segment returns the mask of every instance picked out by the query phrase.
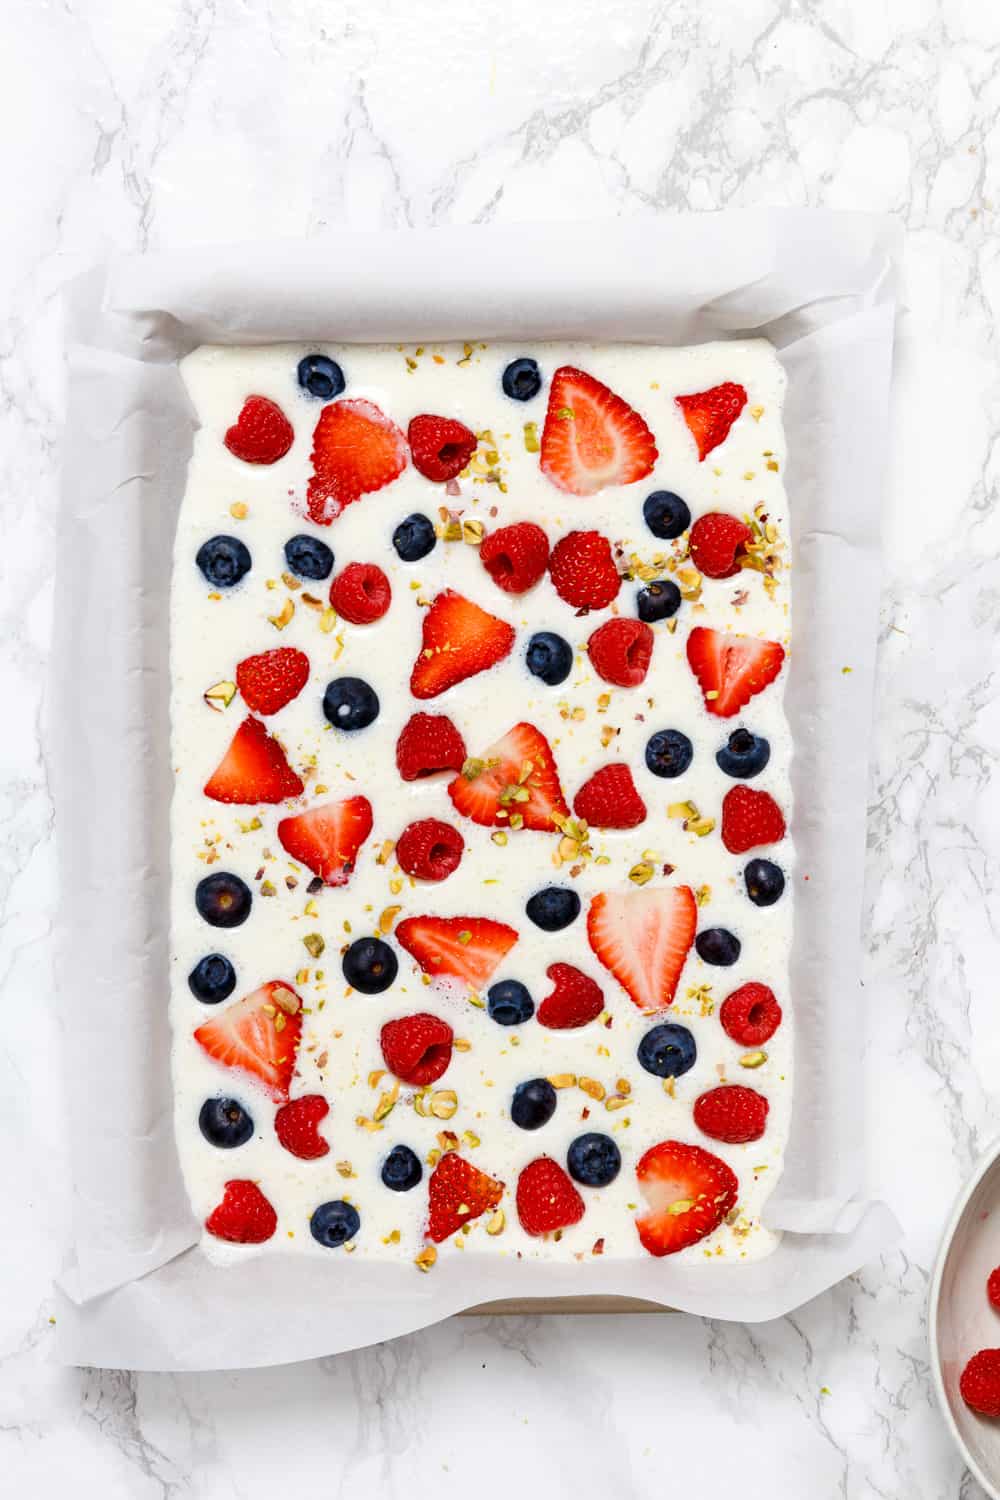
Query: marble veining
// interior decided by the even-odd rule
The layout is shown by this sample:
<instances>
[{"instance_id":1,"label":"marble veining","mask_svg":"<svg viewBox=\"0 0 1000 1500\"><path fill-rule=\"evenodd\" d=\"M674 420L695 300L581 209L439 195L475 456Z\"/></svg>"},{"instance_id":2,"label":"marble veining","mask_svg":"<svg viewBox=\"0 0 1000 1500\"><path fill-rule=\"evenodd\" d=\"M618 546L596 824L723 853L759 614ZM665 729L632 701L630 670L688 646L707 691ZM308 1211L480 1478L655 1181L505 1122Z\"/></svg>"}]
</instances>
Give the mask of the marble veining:
<instances>
[{"instance_id":1,"label":"marble veining","mask_svg":"<svg viewBox=\"0 0 1000 1500\"><path fill-rule=\"evenodd\" d=\"M508 1494L523 1490L646 1497L672 1490L709 1497L978 1500L932 1404L923 1318L929 1272L948 1205L977 1154L1000 1131L1000 1043L994 957L1000 922L1000 805L991 784L1000 748L996 670L1000 588L1000 389L996 361L1000 282L1000 14L986 0L483 0L472 10L460 0L259 0L9 0L0 78L9 125L0 144L5 188L0 339L0 632L0 978L4 992L0 1105L6 1151L0 1321L0 1462L11 1493L46 1500L67 1488L108 1500L261 1500L274 1494ZM353 1355L270 1371L178 1376L59 1370L48 1362L50 1287L69 1215L50 995L54 868L51 809L39 737L53 596L51 564L62 404L58 288L112 246L136 249L338 229L593 216L759 203L889 209L907 224L888 489L883 617L870 799L865 981L871 1027L857 1054L871 1113L870 1184L900 1215L905 1237L881 1262L781 1321L749 1328L679 1317L462 1319Z\"/></svg>"}]
</instances>

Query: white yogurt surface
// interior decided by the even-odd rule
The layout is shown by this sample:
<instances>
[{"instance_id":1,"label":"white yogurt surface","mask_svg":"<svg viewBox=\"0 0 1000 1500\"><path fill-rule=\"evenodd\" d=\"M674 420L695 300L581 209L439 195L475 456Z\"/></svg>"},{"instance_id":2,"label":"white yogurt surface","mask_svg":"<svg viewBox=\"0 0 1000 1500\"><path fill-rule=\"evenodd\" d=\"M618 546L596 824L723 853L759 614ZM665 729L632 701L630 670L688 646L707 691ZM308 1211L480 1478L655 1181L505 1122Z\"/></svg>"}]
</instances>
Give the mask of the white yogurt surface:
<instances>
[{"instance_id":1,"label":"white yogurt surface","mask_svg":"<svg viewBox=\"0 0 1000 1500\"><path fill-rule=\"evenodd\" d=\"M685 658L688 630L699 624L790 643L789 557L771 596L757 571L703 584L700 600L682 602L673 635L659 622L650 673L639 689L612 688L592 671L582 646L611 609L579 618L545 579L519 598L495 587L472 544L442 542L419 564L401 563L390 539L403 516L450 506L491 529L526 519L544 526L552 545L569 530L595 528L647 562L684 552L686 541L658 541L643 523L642 500L655 488L679 492L696 517L713 509L745 516L762 504L782 541L788 536L781 415L785 376L769 343L753 341L678 349L617 345L452 346L323 348L343 366L347 396L371 399L401 428L423 411L452 416L492 436L504 485L464 478L455 497L408 466L394 483L350 506L326 529L304 517L313 430L324 405L299 390L295 369L307 347L199 348L182 365L199 424L177 531L172 601L173 867L171 1005L177 1141L195 1214L208 1216L231 1178L254 1178L278 1213L278 1232L262 1248L229 1246L205 1234L204 1247L218 1260L278 1249L331 1257L309 1234L311 1210L331 1198L353 1201L362 1220L352 1253L410 1263L423 1246L430 1167L411 1193L392 1193L380 1183L380 1163L393 1144L407 1143L425 1160L443 1129L480 1138L460 1154L506 1184L504 1233L487 1237L482 1221L438 1248L442 1257L460 1253L579 1260L602 1238L605 1257L645 1256L635 1231L636 1161L651 1144L671 1138L698 1144L727 1160L740 1179L738 1213L681 1258L748 1260L770 1253L778 1239L760 1225L761 1208L780 1175L792 1100L792 1006L787 984L795 885L792 842L735 857L720 842L722 797L736 782L717 767L714 753L741 723L771 741L770 765L746 785L772 793L789 819L791 742L783 708L784 674L731 720L710 716ZM633 832L592 832L593 859L574 877L552 864L559 836L521 830L503 848L451 806L446 776L404 784L394 764L397 735L413 711L448 714L476 756L522 719L536 725L552 744L567 802L598 765L627 759L649 817ZM398 981L383 995L348 994L339 959L346 942L374 931L384 907L401 904L401 917L430 914L497 917L518 929L519 940L493 977L523 980L538 1004L550 990L546 966L567 960L599 981L613 1023L557 1033L537 1024L504 1029L453 989L427 984L401 947ZM599 890L631 890L627 872L653 850L658 882L712 888L698 925L730 927L743 943L733 968L708 967L691 949L670 1011L645 1017L591 952L584 927L588 899ZM524 443L524 422L544 423L549 376L566 363L600 378L640 412L655 435L660 458L648 479L580 498L553 487ZM278 1145L272 1125L277 1106L246 1076L217 1066L193 1040L193 1030L271 978L292 984L308 1007L292 1094L324 1093L329 1155L301 1162ZM296 700L265 721L307 783L304 797L278 807L224 806L201 791L248 711L239 696L219 713L202 696L249 654L295 645L310 656L311 678ZM507 661L423 703L409 696L408 676L421 644L421 604L449 586L515 626L518 638ZM385 1021L422 1009L442 1015L469 1044L435 1087L456 1090L459 1110L447 1121L417 1116L407 1086L379 1132L360 1128L392 1078L371 1089L368 1073L383 1066L378 1034ZM586 1129L610 1133L622 1150L622 1172L607 1189L580 1188L587 1212L559 1238L532 1239L519 1227L513 1199L519 1170L541 1153L564 1163L569 1142ZM371 800L375 825L348 886L307 895L310 872L293 866L275 835L280 817L359 792ZM378 623L323 631L303 592L328 600L329 581L289 589L282 581L285 540L312 530L335 551L334 577L349 561L377 562L392 583L392 608ZM413 882L375 855L412 820L432 815L459 826L467 846L459 871L441 884ZM750 1085L771 1102L767 1130L760 1142L727 1147L701 1135L691 1117L695 1099L721 1081ZM761 1068L747 1072L717 1018L722 999L750 979L771 985L785 1014ZM250 393L277 401L296 431L292 450L273 466L251 466L230 455L221 440ZM576 1088L560 1089L555 1117L537 1132L515 1128L507 1111L518 1082L561 1072L598 1079L611 1095L621 1077L631 1085L628 1106L613 1113ZM749 402L724 443L702 462L674 399L729 380L745 385ZM635 1058L641 1035L662 1020L680 1021L695 1034L699 1059L669 1095ZM249 921L229 932L206 925L193 905L197 880L220 869L239 874L256 893ZM377 690L382 710L372 727L349 735L329 728L320 706L328 680L361 675ZM254 564L241 584L215 598L193 560L202 541L219 532L240 537ZM238 1097L255 1119L255 1137L235 1151L212 1148L197 1129L202 1100L220 1092ZM530 676L522 658L531 633L554 629L577 649L575 670L555 689ZM562 933L543 934L525 917L525 899L548 883L574 884L585 909ZM643 762L648 736L666 727L681 729L695 745L691 769L672 781L652 776ZM222 1006L201 1005L186 980L201 955L224 952L237 968L237 990ZM786 893L773 908L758 909L747 900L740 872L753 853L776 857L787 875ZM500 389L503 366L521 354L539 360L544 389L528 403L510 401ZM717 825L705 838L689 835L666 807L689 799ZM639 581L623 583L616 611L632 615ZM302 941L317 932L327 946L317 962ZM284 630L270 623L288 599L296 608ZM605 724L621 731L608 750L600 744Z\"/></svg>"}]
</instances>

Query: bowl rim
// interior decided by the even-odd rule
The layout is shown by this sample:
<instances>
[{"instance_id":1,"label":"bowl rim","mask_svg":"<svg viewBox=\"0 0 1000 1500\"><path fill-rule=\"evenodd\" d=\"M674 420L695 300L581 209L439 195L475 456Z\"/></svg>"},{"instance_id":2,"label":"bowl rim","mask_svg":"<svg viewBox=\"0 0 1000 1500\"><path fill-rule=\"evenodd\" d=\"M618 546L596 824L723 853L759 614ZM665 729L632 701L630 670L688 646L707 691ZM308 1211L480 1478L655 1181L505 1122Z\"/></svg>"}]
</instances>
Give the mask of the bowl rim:
<instances>
[{"instance_id":1,"label":"bowl rim","mask_svg":"<svg viewBox=\"0 0 1000 1500\"><path fill-rule=\"evenodd\" d=\"M937 1325L941 1286L945 1267L955 1234L975 1191L985 1176L1000 1158L1000 1134L990 1142L978 1158L970 1175L954 1199L940 1242L928 1293L927 1308L927 1334L933 1389L946 1426L968 1470L992 1500L1000 1500L999 1484L985 1474L967 1446L953 1414L943 1380Z\"/></svg>"}]
</instances>

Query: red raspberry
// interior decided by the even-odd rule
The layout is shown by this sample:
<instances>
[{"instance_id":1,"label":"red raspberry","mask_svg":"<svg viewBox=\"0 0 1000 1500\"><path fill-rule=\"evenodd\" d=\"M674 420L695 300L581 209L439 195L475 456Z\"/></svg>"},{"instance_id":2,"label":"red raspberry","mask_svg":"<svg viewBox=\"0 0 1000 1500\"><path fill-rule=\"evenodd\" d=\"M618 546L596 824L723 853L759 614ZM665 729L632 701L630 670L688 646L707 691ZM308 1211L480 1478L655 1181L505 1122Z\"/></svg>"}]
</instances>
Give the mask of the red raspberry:
<instances>
[{"instance_id":1,"label":"red raspberry","mask_svg":"<svg viewBox=\"0 0 1000 1500\"><path fill-rule=\"evenodd\" d=\"M236 423L228 428L224 438L224 445L235 456L248 463L270 465L285 455L292 445L294 438L293 428L278 405L266 397L252 395L246 398Z\"/></svg>"},{"instance_id":2,"label":"red raspberry","mask_svg":"<svg viewBox=\"0 0 1000 1500\"><path fill-rule=\"evenodd\" d=\"M589 637L587 648L591 664L602 680L621 687L634 687L644 682L650 664L654 642L654 634L649 624L634 618L612 618L601 625Z\"/></svg>"},{"instance_id":3,"label":"red raspberry","mask_svg":"<svg viewBox=\"0 0 1000 1500\"><path fill-rule=\"evenodd\" d=\"M225 1185L223 1201L211 1212L205 1224L206 1230L215 1237L234 1243L256 1244L264 1242L273 1236L277 1225L277 1216L273 1207L255 1183L248 1180L229 1180Z\"/></svg>"},{"instance_id":4,"label":"red raspberry","mask_svg":"<svg viewBox=\"0 0 1000 1500\"><path fill-rule=\"evenodd\" d=\"M330 591L330 602L339 614L350 623L358 625L373 623L385 614L391 604L391 588L388 578L377 565L352 562L333 581Z\"/></svg>"},{"instance_id":5,"label":"red raspberry","mask_svg":"<svg viewBox=\"0 0 1000 1500\"><path fill-rule=\"evenodd\" d=\"M752 540L750 528L736 517L723 513L709 513L699 518L691 528L689 543L690 557L698 571L710 578L723 579L735 576L741 570L739 558L745 554L746 544Z\"/></svg>"},{"instance_id":6,"label":"red raspberry","mask_svg":"<svg viewBox=\"0 0 1000 1500\"><path fill-rule=\"evenodd\" d=\"M445 482L455 477L465 468L477 446L477 436L461 422L441 416L424 414L414 417L409 424L407 434L414 466L424 477L436 482Z\"/></svg>"},{"instance_id":7,"label":"red raspberry","mask_svg":"<svg viewBox=\"0 0 1000 1500\"><path fill-rule=\"evenodd\" d=\"M993 1307L1000 1311L1000 1265L991 1272L987 1282L987 1289L988 1299Z\"/></svg>"},{"instance_id":8,"label":"red raspberry","mask_svg":"<svg viewBox=\"0 0 1000 1500\"><path fill-rule=\"evenodd\" d=\"M597 1018L604 1008L604 997L600 986L591 978L570 964L558 962L549 966L546 972L554 987L551 993L541 1001L537 1014L538 1023L550 1029L577 1029Z\"/></svg>"},{"instance_id":9,"label":"red raspberry","mask_svg":"<svg viewBox=\"0 0 1000 1500\"><path fill-rule=\"evenodd\" d=\"M991 1417L1000 1417L1000 1349L983 1349L974 1354L967 1363L960 1378L959 1387L962 1398L969 1407L983 1415Z\"/></svg>"},{"instance_id":10,"label":"red raspberry","mask_svg":"<svg viewBox=\"0 0 1000 1500\"><path fill-rule=\"evenodd\" d=\"M715 1140L732 1144L758 1140L764 1134L769 1108L768 1100L754 1090L741 1085L723 1085L703 1093L695 1102L693 1112L694 1122L702 1132Z\"/></svg>"},{"instance_id":11,"label":"red raspberry","mask_svg":"<svg viewBox=\"0 0 1000 1500\"><path fill-rule=\"evenodd\" d=\"M545 533L541 527L531 522L523 522L498 529L485 538L479 550L480 559L493 580L503 590L512 594L522 594L536 584L544 574L549 558L549 544Z\"/></svg>"},{"instance_id":12,"label":"red raspberry","mask_svg":"<svg viewBox=\"0 0 1000 1500\"><path fill-rule=\"evenodd\" d=\"M719 1013L722 1026L727 1035L740 1046L758 1047L767 1042L777 1030L782 1020L782 1012L772 990L762 983L748 982L733 992L724 1000Z\"/></svg>"},{"instance_id":13,"label":"red raspberry","mask_svg":"<svg viewBox=\"0 0 1000 1500\"><path fill-rule=\"evenodd\" d=\"M419 712L411 716L401 732L396 745L396 762L401 778L406 781L421 779L444 770L461 771L467 757L464 739L447 715L435 715Z\"/></svg>"},{"instance_id":14,"label":"red raspberry","mask_svg":"<svg viewBox=\"0 0 1000 1500\"><path fill-rule=\"evenodd\" d=\"M621 583L609 541L597 531L572 531L559 540L553 548L549 562L550 575L557 594L567 603L582 611L604 608L617 596Z\"/></svg>"},{"instance_id":15,"label":"red raspberry","mask_svg":"<svg viewBox=\"0 0 1000 1500\"><path fill-rule=\"evenodd\" d=\"M302 1160L317 1159L328 1154L330 1147L327 1141L319 1134L318 1127L329 1112L329 1104L323 1096L314 1094L299 1097L280 1107L275 1117L275 1132L280 1144L293 1155Z\"/></svg>"},{"instance_id":16,"label":"red raspberry","mask_svg":"<svg viewBox=\"0 0 1000 1500\"><path fill-rule=\"evenodd\" d=\"M445 1072L451 1060L453 1036L452 1028L444 1021L429 1013L419 1013L388 1022L381 1028L380 1043L386 1067L401 1081L418 1086L428 1085L438 1080Z\"/></svg>"},{"instance_id":17,"label":"red raspberry","mask_svg":"<svg viewBox=\"0 0 1000 1500\"><path fill-rule=\"evenodd\" d=\"M601 829L628 829L640 825L647 817L647 809L635 786L629 766L624 763L615 763L598 769L578 791L573 804L575 813L593 827Z\"/></svg>"},{"instance_id":18,"label":"red raspberry","mask_svg":"<svg viewBox=\"0 0 1000 1500\"><path fill-rule=\"evenodd\" d=\"M397 861L406 874L422 879L438 882L444 880L459 867L464 849L464 841L460 832L452 826L438 819L428 818L411 823L401 834L394 850Z\"/></svg>"}]
</instances>

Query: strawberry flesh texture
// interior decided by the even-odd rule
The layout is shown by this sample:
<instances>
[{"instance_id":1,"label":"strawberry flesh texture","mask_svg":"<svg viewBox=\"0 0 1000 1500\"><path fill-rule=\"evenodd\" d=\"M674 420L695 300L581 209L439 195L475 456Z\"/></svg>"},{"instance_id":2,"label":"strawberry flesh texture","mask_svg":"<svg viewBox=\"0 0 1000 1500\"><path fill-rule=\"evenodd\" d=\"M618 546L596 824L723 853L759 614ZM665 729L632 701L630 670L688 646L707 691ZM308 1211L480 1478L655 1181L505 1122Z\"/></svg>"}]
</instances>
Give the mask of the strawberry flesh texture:
<instances>
[{"instance_id":1,"label":"strawberry flesh texture","mask_svg":"<svg viewBox=\"0 0 1000 1500\"><path fill-rule=\"evenodd\" d=\"M247 805L261 803L276 804L286 799L300 795L304 789L303 781L289 766L282 748L259 720L249 716L237 730L226 754L204 787L204 796L220 802Z\"/></svg>"},{"instance_id":2,"label":"strawberry flesh texture","mask_svg":"<svg viewBox=\"0 0 1000 1500\"><path fill-rule=\"evenodd\" d=\"M256 1184L247 1180L226 1181L223 1200L211 1213L205 1223L206 1230L215 1237L232 1243L249 1244L263 1243L272 1237L277 1226L277 1216L273 1207Z\"/></svg>"},{"instance_id":3,"label":"strawberry flesh texture","mask_svg":"<svg viewBox=\"0 0 1000 1500\"><path fill-rule=\"evenodd\" d=\"M435 415L423 414L415 417L410 421L407 433L413 465L421 475L435 482L445 482L456 477L467 465L477 446L476 434L458 420Z\"/></svg>"},{"instance_id":4,"label":"strawberry flesh texture","mask_svg":"<svg viewBox=\"0 0 1000 1500\"><path fill-rule=\"evenodd\" d=\"M739 416L748 401L744 386L731 382L726 382L700 393L676 397L676 402L697 445L700 461L704 460L708 454L725 441L733 424Z\"/></svg>"},{"instance_id":5,"label":"strawberry flesh texture","mask_svg":"<svg viewBox=\"0 0 1000 1500\"><path fill-rule=\"evenodd\" d=\"M464 1224L497 1207L503 1194L504 1184L476 1168L456 1153L450 1151L442 1157L431 1175L428 1190L428 1216L427 1237L436 1243L440 1243L461 1229Z\"/></svg>"},{"instance_id":6,"label":"strawberry flesh texture","mask_svg":"<svg viewBox=\"0 0 1000 1500\"><path fill-rule=\"evenodd\" d=\"M587 933L592 950L641 1010L652 1013L666 1009L672 1002L697 927L697 904L689 886L642 888L622 893L600 893L592 899L587 918Z\"/></svg>"},{"instance_id":7,"label":"strawberry flesh texture","mask_svg":"<svg viewBox=\"0 0 1000 1500\"><path fill-rule=\"evenodd\" d=\"M547 740L533 725L522 721L486 750L483 755L464 762L462 773L448 786L449 796L458 811L482 826L509 827L511 814L521 814L524 828L548 832L558 831L553 817L568 817L569 809L564 798L552 752ZM525 789L529 795L527 800L516 800Z\"/></svg>"},{"instance_id":8,"label":"strawberry flesh texture","mask_svg":"<svg viewBox=\"0 0 1000 1500\"><path fill-rule=\"evenodd\" d=\"M454 978L465 982L474 990L481 990L518 938L516 930L504 923L481 917L453 917L420 916L403 919L396 927L395 934L400 944L432 978Z\"/></svg>"},{"instance_id":9,"label":"strawberry flesh texture","mask_svg":"<svg viewBox=\"0 0 1000 1500\"><path fill-rule=\"evenodd\" d=\"M563 601L582 611L607 607L616 597L622 583L616 568L610 542L597 531L572 531L559 540L552 551L549 562L549 572L555 590Z\"/></svg>"},{"instance_id":10,"label":"strawberry flesh texture","mask_svg":"<svg viewBox=\"0 0 1000 1500\"><path fill-rule=\"evenodd\" d=\"M364 399L337 400L324 407L314 431L312 454L313 473L307 488L307 512L315 524L328 525L350 504L356 502L363 494L377 491L399 476L407 464L407 445L403 434L377 406Z\"/></svg>"},{"instance_id":11,"label":"strawberry flesh texture","mask_svg":"<svg viewBox=\"0 0 1000 1500\"><path fill-rule=\"evenodd\" d=\"M594 980L570 964L559 962L549 966L546 972L554 987L551 993L542 1000L537 1012L537 1021L544 1027L555 1030L576 1029L588 1024L600 1015L604 1007L604 994Z\"/></svg>"},{"instance_id":12,"label":"strawberry flesh texture","mask_svg":"<svg viewBox=\"0 0 1000 1500\"><path fill-rule=\"evenodd\" d=\"M577 495L590 495L610 485L625 485L642 479L652 471L658 455L654 437L642 417L618 395L588 373L570 366L558 367L552 378L547 412L540 445L540 469L556 487Z\"/></svg>"},{"instance_id":13,"label":"strawberry flesh texture","mask_svg":"<svg viewBox=\"0 0 1000 1500\"><path fill-rule=\"evenodd\" d=\"M494 666L509 654L514 644L515 634L514 628L451 589L437 595L423 619L422 647L411 673L410 688L414 698L425 699L437 696L455 684Z\"/></svg>"},{"instance_id":14,"label":"strawberry flesh texture","mask_svg":"<svg viewBox=\"0 0 1000 1500\"><path fill-rule=\"evenodd\" d=\"M647 817L647 809L635 786L629 766L624 763L616 763L598 769L578 791L574 800L574 812L591 826L601 829L629 829L639 826Z\"/></svg>"},{"instance_id":15,"label":"strawberry flesh texture","mask_svg":"<svg viewBox=\"0 0 1000 1500\"><path fill-rule=\"evenodd\" d=\"M371 832L373 822L371 803L361 795L323 805L306 812L280 821L277 830L279 841L291 858L303 864L327 886L336 887L346 885L355 867L358 851Z\"/></svg>"},{"instance_id":16,"label":"strawberry flesh texture","mask_svg":"<svg viewBox=\"0 0 1000 1500\"><path fill-rule=\"evenodd\" d=\"M330 602L340 615L350 623L357 625L372 624L388 611L391 601L391 586L385 573L375 564L352 562L332 582L330 592Z\"/></svg>"},{"instance_id":17,"label":"strawberry flesh texture","mask_svg":"<svg viewBox=\"0 0 1000 1500\"><path fill-rule=\"evenodd\" d=\"M278 1109L275 1118L275 1132L280 1145L296 1157L303 1160L318 1159L328 1154L330 1147L328 1143L319 1133L318 1127L329 1112L329 1104L322 1095L305 1095L290 1101Z\"/></svg>"},{"instance_id":18,"label":"strawberry flesh texture","mask_svg":"<svg viewBox=\"0 0 1000 1500\"><path fill-rule=\"evenodd\" d=\"M194 1038L207 1054L221 1065L243 1072L264 1088L270 1097L283 1103L287 1101L302 1030L301 1001L293 989L282 981L274 980L268 982L195 1030ZM298 1004L298 1010L291 1014L275 1002L274 995L279 989ZM275 1024L280 1015L285 1025Z\"/></svg>"},{"instance_id":19,"label":"strawberry flesh texture","mask_svg":"<svg viewBox=\"0 0 1000 1500\"><path fill-rule=\"evenodd\" d=\"M267 716L277 712L299 695L308 680L310 669L309 659L303 651L283 646L244 659L236 668L236 683L245 703L252 712Z\"/></svg>"},{"instance_id":20,"label":"strawberry flesh texture","mask_svg":"<svg viewBox=\"0 0 1000 1500\"><path fill-rule=\"evenodd\" d=\"M784 659L784 651L780 643L719 632L707 627L698 626L691 631L687 643L688 662L702 689L708 712L719 717L732 717L779 675Z\"/></svg>"},{"instance_id":21,"label":"strawberry flesh texture","mask_svg":"<svg viewBox=\"0 0 1000 1500\"><path fill-rule=\"evenodd\" d=\"M527 1164L519 1176L516 1192L516 1205L519 1222L527 1234L537 1237L568 1227L580 1221L585 1213L584 1201L564 1169L550 1157L542 1156Z\"/></svg>"},{"instance_id":22,"label":"strawberry flesh texture","mask_svg":"<svg viewBox=\"0 0 1000 1500\"><path fill-rule=\"evenodd\" d=\"M505 592L516 595L522 594L538 583L545 573L549 557L549 544L544 529L531 522L523 522L496 530L484 539L479 549L480 559L493 581Z\"/></svg>"},{"instance_id":23,"label":"strawberry flesh texture","mask_svg":"<svg viewBox=\"0 0 1000 1500\"><path fill-rule=\"evenodd\" d=\"M438 819L423 819L408 825L400 835L394 851L397 862L405 873L416 878L439 882L444 880L458 869L464 850L464 840L458 830Z\"/></svg>"},{"instance_id":24,"label":"strawberry flesh texture","mask_svg":"<svg viewBox=\"0 0 1000 1500\"><path fill-rule=\"evenodd\" d=\"M401 732L396 745L396 766L403 781L419 780L444 770L460 771L466 759L466 748L463 738L451 720L446 715L434 715L418 712L411 717Z\"/></svg>"},{"instance_id":25,"label":"strawberry flesh texture","mask_svg":"<svg viewBox=\"0 0 1000 1500\"><path fill-rule=\"evenodd\" d=\"M734 991L723 1001L719 1014L720 1022L727 1036L740 1045L747 1047L760 1047L770 1039L781 1023L782 1011L771 989L762 983L750 981Z\"/></svg>"},{"instance_id":26,"label":"strawberry flesh texture","mask_svg":"<svg viewBox=\"0 0 1000 1500\"><path fill-rule=\"evenodd\" d=\"M741 572L739 557L745 554L745 545L753 539L750 528L736 517L723 513L712 512L700 517L691 528L689 540L690 559L701 574L713 579L727 579Z\"/></svg>"},{"instance_id":27,"label":"strawberry flesh texture","mask_svg":"<svg viewBox=\"0 0 1000 1500\"><path fill-rule=\"evenodd\" d=\"M699 1096L694 1105L693 1112L694 1123L704 1134L715 1140L730 1144L739 1144L759 1140L764 1134L769 1108L766 1098L754 1090L741 1085L721 1085Z\"/></svg>"},{"instance_id":28,"label":"strawberry flesh texture","mask_svg":"<svg viewBox=\"0 0 1000 1500\"><path fill-rule=\"evenodd\" d=\"M739 854L761 846L778 842L784 838L786 831L785 821L781 809L769 793L742 786L730 788L723 800L721 837L725 847L730 853Z\"/></svg>"},{"instance_id":29,"label":"strawberry flesh texture","mask_svg":"<svg viewBox=\"0 0 1000 1500\"><path fill-rule=\"evenodd\" d=\"M453 1030L447 1023L430 1013L418 1013L385 1023L381 1029L380 1044L386 1067L403 1082L422 1087L436 1082L446 1071L452 1056Z\"/></svg>"},{"instance_id":30,"label":"strawberry flesh texture","mask_svg":"<svg viewBox=\"0 0 1000 1500\"><path fill-rule=\"evenodd\" d=\"M601 679L615 686L636 687L645 680L651 660L654 644L654 634L650 625L638 619L620 617L607 620L592 633L587 644L588 657L593 668Z\"/></svg>"},{"instance_id":31,"label":"strawberry flesh texture","mask_svg":"<svg viewBox=\"0 0 1000 1500\"><path fill-rule=\"evenodd\" d=\"M290 451L294 438L294 430L279 406L269 399L258 395L250 395L245 401L236 423L227 430L223 444L236 457L250 464L271 465Z\"/></svg>"},{"instance_id":32,"label":"strawberry flesh texture","mask_svg":"<svg viewBox=\"0 0 1000 1500\"><path fill-rule=\"evenodd\" d=\"M720 1225L736 1204L738 1192L738 1180L728 1165L715 1155L699 1147L676 1141L664 1141L645 1151L636 1168L640 1190L647 1205L647 1211L635 1220L641 1243L650 1254L658 1257L678 1252L704 1239Z\"/></svg>"}]
</instances>

